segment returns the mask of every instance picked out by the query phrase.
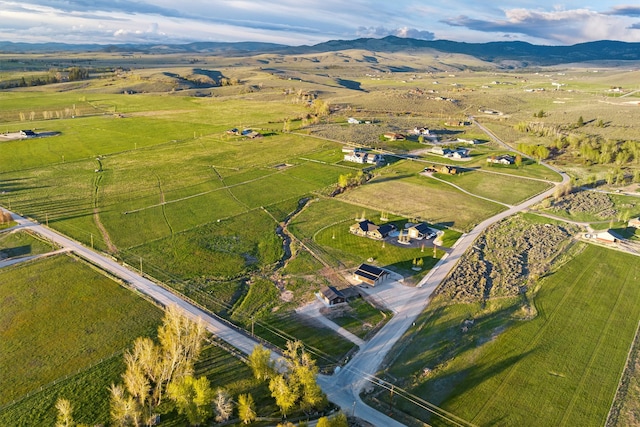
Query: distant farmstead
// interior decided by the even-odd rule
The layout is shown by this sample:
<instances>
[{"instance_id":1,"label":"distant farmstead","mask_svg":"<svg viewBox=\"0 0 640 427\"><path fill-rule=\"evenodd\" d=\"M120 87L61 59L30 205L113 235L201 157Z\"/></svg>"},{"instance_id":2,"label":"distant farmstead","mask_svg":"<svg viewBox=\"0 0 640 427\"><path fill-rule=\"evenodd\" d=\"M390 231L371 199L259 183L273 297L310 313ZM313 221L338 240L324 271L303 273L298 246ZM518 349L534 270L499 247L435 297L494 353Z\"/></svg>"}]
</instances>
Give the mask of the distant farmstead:
<instances>
[{"instance_id":1,"label":"distant farmstead","mask_svg":"<svg viewBox=\"0 0 640 427\"><path fill-rule=\"evenodd\" d=\"M498 156L494 156L487 158L487 162L490 163L508 165L513 164L515 163L515 159L513 156L506 154Z\"/></svg>"},{"instance_id":2,"label":"distant farmstead","mask_svg":"<svg viewBox=\"0 0 640 427\"><path fill-rule=\"evenodd\" d=\"M367 284L371 286L375 286L383 283L386 278L389 274L388 272L380 268L367 264L361 264L358 268L354 273L354 279L358 282Z\"/></svg>"},{"instance_id":3,"label":"distant farmstead","mask_svg":"<svg viewBox=\"0 0 640 427\"><path fill-rule=\"evenodd\" d=\"M385 161L383 156L379 154L369 153L361 150L355 149L352 151L350 151L344 155L344 160L347 161L362 164L366 164L379 165Z\"/></svg>"},{"instance_id":4,"label":"distant farmstead","mask_svg":"<svg viewBox=\"0 0 640 427\"><path fill-rule=\"evenodd\" d=\"M407 138L403 135L398 133L390 132L388 132L383 134L383 137L388 140L393 141L397 141L404 140Z\"/></svg>"},{"instance_id":5,"label":"distant farmstead","mask_svg":"<svg viewBox=\"0 0 640 427\"><path fill-rule=\"evenodd\" d=\"M638 229L640 229L640 217L636 218L634 218L628 221L628 227L634 227Z\"/></svg>"}]
</instances>

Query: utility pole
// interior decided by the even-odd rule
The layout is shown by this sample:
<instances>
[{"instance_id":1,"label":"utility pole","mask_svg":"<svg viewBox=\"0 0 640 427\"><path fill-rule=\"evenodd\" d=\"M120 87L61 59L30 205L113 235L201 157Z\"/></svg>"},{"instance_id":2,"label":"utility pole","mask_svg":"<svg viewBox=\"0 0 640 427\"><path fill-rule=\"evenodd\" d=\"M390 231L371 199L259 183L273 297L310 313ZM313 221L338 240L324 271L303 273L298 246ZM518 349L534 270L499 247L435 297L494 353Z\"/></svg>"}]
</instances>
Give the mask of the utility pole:
<instances>
[{"instance_id":1,"label":"utility pole","mask_svg":"<svg viewBox=\"0 0 640 427\"><path fill-rule=\"evenodd\" d=\"M254 335L254 328L255 320L253 316L251 318L251 334L253 338Z\"/></svg>"},{"instance_id":2,"label":"utility pole","mask_svg":"<svg viewBox=\"0 0 640 427\"><path fill-rule=\"evenodd\" d=\"M92 232L90 235L91 245L92 250L94 247L93 235Z\"/></svg>"},{"instance_id":3,"label":"utility pole","mask_svg":"<svg viewBox=\"0 0 640 427\"><path fill-rule=\"evenodd\" d=\"M141 276L143 274L142 265L142 257L139 258L140 264L140 272Z\"/></svg>"},{"instance_id":4,"label":"utility pole","mask_svg":"<svg viewBox=\"0 0 640 427\"><path fill-rule=\"evenodd\" d=\"M48 213L45 213L45 222L47 227L49 226L48 219Z\"/></svg>"}]
</instances>

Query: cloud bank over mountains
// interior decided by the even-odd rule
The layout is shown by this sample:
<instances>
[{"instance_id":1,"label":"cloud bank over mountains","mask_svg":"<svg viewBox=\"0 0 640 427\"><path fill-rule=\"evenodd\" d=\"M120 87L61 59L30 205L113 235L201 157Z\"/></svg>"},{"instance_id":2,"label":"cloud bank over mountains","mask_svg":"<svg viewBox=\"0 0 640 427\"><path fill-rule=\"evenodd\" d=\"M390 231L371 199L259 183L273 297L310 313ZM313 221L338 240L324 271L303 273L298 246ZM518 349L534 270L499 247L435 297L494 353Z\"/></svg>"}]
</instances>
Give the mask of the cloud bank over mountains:
<instances>
[{"instance_id":1,"label":"cloud bank over mountains","mask_svg":"<svg viewBox=\"0 0 640 427\"><path fill-rule=\"evenodd\" d=\"M313 44L329 40L363 37L384 37L390 35L426 40L444 39L457 41L482 42L501 40L519 40L537 44L565 45L597 40L640 41L640 6L609 1L568 1L561 5L547 0L503 1L499 7L484 1L458 0L425 5L415 0L380 1L353 0L348 3L336 0L222 0L218 1L192 0L182 3L166 0L129 1L121 0L34 0L14 1L0 0L0 39L17 42L112 43L183 43L195 41L259 41L292 45Z\"/></svg>"}]
</instances>

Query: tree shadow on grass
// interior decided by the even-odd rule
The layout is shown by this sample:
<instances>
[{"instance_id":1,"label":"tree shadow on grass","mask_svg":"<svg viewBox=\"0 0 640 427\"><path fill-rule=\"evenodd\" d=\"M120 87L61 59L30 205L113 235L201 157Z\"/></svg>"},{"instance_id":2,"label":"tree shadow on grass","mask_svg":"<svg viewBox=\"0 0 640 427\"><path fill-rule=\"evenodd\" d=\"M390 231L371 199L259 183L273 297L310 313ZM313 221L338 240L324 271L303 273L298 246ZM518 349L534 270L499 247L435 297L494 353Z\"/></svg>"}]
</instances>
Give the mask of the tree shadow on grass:
<instances>
[{"instance_id":1,"label":"tree shadow on grass","mask_svg":"<svg viewBox=\"0 0 640 427\"><path fill-rule=\"evenodd\" d=\"M348 89L367 92L361 87L361 83L356 81L338 78L334 80L341 86Z\"/></svg>"}]
</instances>

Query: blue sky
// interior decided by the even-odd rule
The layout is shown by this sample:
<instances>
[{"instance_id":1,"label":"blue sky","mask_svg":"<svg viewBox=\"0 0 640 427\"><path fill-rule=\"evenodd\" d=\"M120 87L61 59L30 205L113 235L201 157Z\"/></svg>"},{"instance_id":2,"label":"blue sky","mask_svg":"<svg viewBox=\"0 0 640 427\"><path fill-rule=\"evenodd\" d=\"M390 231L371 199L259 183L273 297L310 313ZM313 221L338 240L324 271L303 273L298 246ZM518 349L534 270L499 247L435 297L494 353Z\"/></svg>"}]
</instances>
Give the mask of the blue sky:
<instances>
[{"instance_id":1,"label":"blue sky","mask_svg":"<svg viewBox=\"0 0 640 427\"><path fill-rule=\"evenodd\" d=\"M422 39L442 39L471 42L517 40L549 45L566 45L596 40L615 40L640 42L640 5L606 0L569 1L560 3L543 0L502 1L497 5L484 0L450 0L437 2L420 0L277 0L267 1L245 0L140 0L0 0L0 39L17 42L116 43L184 43L194 41L262 41L292 45L313 44L329 40L392 35Z\"/></svg>"}]
</instances>

